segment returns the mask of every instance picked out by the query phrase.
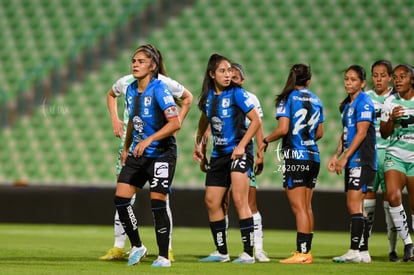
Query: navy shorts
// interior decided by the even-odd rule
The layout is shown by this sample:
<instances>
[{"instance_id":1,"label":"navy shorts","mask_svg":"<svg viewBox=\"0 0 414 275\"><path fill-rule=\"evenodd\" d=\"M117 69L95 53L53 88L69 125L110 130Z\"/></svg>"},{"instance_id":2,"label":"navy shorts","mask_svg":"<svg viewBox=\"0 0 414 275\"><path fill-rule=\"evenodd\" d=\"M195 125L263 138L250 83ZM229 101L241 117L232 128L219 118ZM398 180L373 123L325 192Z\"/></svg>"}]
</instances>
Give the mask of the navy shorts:
<instances>
[{"instance_id":1,"label":"navy shorts","mask_svg":"<svg viewBox=\"0 0 414 275\"><path fill-rule=\"evenodd\" d=\"M172 154L166 156L157 158L139 157L134 157L130 155L126 158L125 166L123 166L118 179L118 182L125 183L135 186L142 189L148 180L149 181L150 187L150 191L165 194L170 193L176 166L176 156Z\"/></svg>"},{"instance_id":2,"label":"navy shorts","mask_svg":"<svg viewBox=\"0 0 414 275\"><path fill-rule=\"evenodd\" d=\"M304 186L310 188L314 188L316 184L317 177L319 173L320 167L320 163L308 160L285 159L282 170L283 170L283 186L284 188L288 187L290 189L297 187Z\"/></svg>"},{"instance_id":3,"label":"navy shorts","mask_svg":"<svg viewBox=\"0 0 414 275\"><path fill-rule=\"evenodd\" d=\"M345 169L345 193L349 190L358 190L362 189L363 194L364 193L372 191L373 185L375 179L376 171L371 168L372 167L366 166L358 166L360 167L349 168Z\"/></svg>"},{"instance_id":4,"label":"navy shorts","mask_svg":"<svg viewBox=\"0 0 414 275\"><path fill-rule=\"evenodd\" d=\"M207 186L217 186L229 188L231 184L231 172L235 172L246 173L249 177L253 166L253 157L251 153L245 153L245 155L241 158L234 160L231 159L231 154L220 157L215 158L211 158L209 168L207 172L205 184Z\"/></svg>"}]
</instances>

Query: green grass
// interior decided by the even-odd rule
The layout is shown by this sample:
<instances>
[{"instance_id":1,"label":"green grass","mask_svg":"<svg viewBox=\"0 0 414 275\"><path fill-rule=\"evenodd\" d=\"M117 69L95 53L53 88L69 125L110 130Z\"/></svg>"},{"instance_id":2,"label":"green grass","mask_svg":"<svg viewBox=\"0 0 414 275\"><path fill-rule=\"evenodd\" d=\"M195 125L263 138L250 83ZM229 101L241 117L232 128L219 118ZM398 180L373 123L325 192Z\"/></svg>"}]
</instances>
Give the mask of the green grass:
<instances>
[{"instance_id":1,"label":"green grass","mask_svg":"<svg viewBox=\"0 0 414 275\"><path fill-rule=\"evenodd\" d=\"M336 264L331 261L332 257L343 254L347 250L349 243L349 234L345 232L316 232L313 243L312 253L314 257L314 263L310 265L293 265L279 264L279 260L288 256L291 251L295 249L295 239L296 233L292 231L265 230L264 247L271 259L271 263L258 263L251 265L240 265L229 263L199 263L197 259L207 255L214 250L210 230L206 228L174 228L173 237L173 244L175 260L171 268L159 269L150 266L157 253L154 231L152 227L140 227L141 238L149 251L149 256L142 261L139 265L130 267L126 265L126 261L107 262L98 260L99 256L103 255L105 251L113 245L113 230L112 226L68 225L39 225L17 224L0 224L0 274L152 274L281 274L380 274L408 274L414 272L414 262L389 263L387 258L388 246L386 233L374 233L370 241L370 251L374 261L369 264ZM243 250L238 229L229 229L228 238L229 252L233 260ZM400 241L399 254L402 254L402 245Z\"/></svg>"}]
</instances>

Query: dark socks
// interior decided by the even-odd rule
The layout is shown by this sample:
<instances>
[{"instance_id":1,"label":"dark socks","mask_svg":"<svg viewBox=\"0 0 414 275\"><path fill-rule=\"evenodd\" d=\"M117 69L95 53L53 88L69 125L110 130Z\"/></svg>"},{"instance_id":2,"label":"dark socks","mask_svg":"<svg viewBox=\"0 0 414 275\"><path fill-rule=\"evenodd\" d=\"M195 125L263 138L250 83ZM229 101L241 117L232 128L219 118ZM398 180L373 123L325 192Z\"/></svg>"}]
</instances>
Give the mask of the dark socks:
<instances>
[{"instance_id":1,"label":"dark socks","mask_svg":"<svg viewBox=\"0 0 414 275\"><path fill-rule=\"evenodd\" d=\"M166 206L166 201L161 200L157 200L153 199L155 200L151 200L152 211L154 219L157 243L159 250L159 255L168 259L168 247L171 227L169 218L167 213Z\"/></svg>"},{"instance_id":2,"label":"dark socks","mask_svg":"<svg viewBox=\"0 0 414 275\"><path fill-rule=\"evenodd\" d=\"M132 246L141 247L142 243L140 239L138 229L137 222L131 202L131 198L124 198L115 196L114 201L115 205L117 209L120 221L125 231L128 236Z\"/></svg>"},{"instance_id":3,"label":"dark socks","mask_svg":"<svg viewBox=\"0 0 414 275\"><path fill-rule=\"evenodd\" d=\"M245 219L239 220L241 235L244 249L244 253L245 252L251 256L253 256L254 238L254 226L253 217Z\"/></svg>"},{"instance_id":4,"label":"dark socks","mask_svg":"<svg viewBox=\"0 0 414 275\"><path fill-rule=\"evenodd\" d=\"M365 223L362 213L358 213L360 214L355 214L351 215L350 227L351 233L351 242L350 249L355 250L359 250L359 248L364 229L364 221Z\"/></svg>"},{"instance_id":5,"label":"dark socks","mask_svg":"<svg viewBox=\"0 0 414 275\"><path fill-rule=\"evenodd\" d=\"M313 236L313 233L308 234L299 232L297 232L296 242L297 244L297 250L299 253L303 253L305 254L310 252L311 248L311 244Z\"/></svg>"},{"instance_id":6,"label":"dark socks","mask_svg":"<svg viewBox=\"0 0 414 275\"><path fill-rule=\"evenodd\" d=\"M369 237L371 232L372 224L370 227L370 223L369 218L365 217L364 218L364 224L363 237L361 240L360 246L359 249L361 251L368 251L368 245Z\"/></svg>"},{"instance_id":7,"label":"dark socks","mask_svg":"<svg viewBox=\"0 0 414 275\"><path fill-rule=\"evenodd\" d=\"M228 254L227 248L226 235L226 223L224 219L219 221L214 222L210 222L210 227L216 247L218 252L222 254Z\"/></svg>"}]
</instances>

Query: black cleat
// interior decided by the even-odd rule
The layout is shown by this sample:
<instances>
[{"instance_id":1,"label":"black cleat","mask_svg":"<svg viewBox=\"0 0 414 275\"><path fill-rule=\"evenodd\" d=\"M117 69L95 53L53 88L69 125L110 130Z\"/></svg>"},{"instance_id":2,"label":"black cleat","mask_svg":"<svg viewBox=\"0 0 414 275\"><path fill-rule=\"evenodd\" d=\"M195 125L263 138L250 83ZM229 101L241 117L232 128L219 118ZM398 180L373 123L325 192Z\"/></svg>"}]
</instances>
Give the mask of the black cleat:
<instances>
[{"instance_id":1,"label":"black cleat","mask_svg":"<svg viewBox=\"0 0 414 275\"><path fill-rule=\"evenodd\" d=\"M394 262L399 262L400 260L396 252L394 251L393 251L389 253L389 261Z\"/></svg>"},{"instance_id":2,"label":"black cleat","mask_svg":"<svg viewBox=\"0 0 414 275\"><path fill-rule=\"evenodd\" d=\"M413 245L412 243L410 244L406 244L404 247L404 252L403 261L406 262L410 260L413 260L414 259L413 252Z\"/></svg>"}]
</instances>

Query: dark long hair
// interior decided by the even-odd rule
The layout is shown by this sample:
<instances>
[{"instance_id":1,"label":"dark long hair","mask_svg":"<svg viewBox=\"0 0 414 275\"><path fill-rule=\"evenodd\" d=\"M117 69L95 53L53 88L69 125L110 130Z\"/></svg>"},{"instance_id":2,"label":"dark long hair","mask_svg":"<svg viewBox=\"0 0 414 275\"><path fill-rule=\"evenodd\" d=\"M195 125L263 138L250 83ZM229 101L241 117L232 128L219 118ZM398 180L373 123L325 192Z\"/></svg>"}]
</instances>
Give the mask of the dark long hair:
<instances>
[{"instance_id":1,"label":"dark long hair","mask_svg":"<svg viewBox=\"0 0 414 275\"><path fill-rule=\"evenodd\" d=\"M215 88L214 81L215 80L210 77L210 72L214 73L216 70L219 64L223 61L227 61L231 64L232 62L227 58L226 57L216 53L215 53L210 56L210 57L208 61L203 81L202 86L201 92L199 98L198 107L201 111L202 107L206 104L207 97L210 90Z\"/></svg>"},{"instance_id":2,"label":"dark long hair","mask_svg":"<svg viewBox=\"0 0 414 275\"><path fill-rule=\"evenodd\" d=\"M276 99L275 100L275 105L277 108L281 101L286 100L291 92L295 89L295 86L305 86L307 81L311 79L312 75L311 71L311 67L309 65L301 64L294 64L291 68L286 82L281 94L277 95Z\"/></svg>"},{"instance_id":3,"label":"dark long hair","mask_svg":"<svg viewBox=\"0 0 414 275\"><path fill-rule=\"evenodd\" d=\"M357 73L358 77L361 81L365 81L366 79L366 72L364 68L362 66L353 64L355 65L353 65L349 66L346 70L345 68L344 74L348 73L347 72L352 70L353 71ZM349 95L340 103L339 110L341 112L341 114L344 109L346 104L350 102L350 95Z\"/></svg>"}]
</instances>

